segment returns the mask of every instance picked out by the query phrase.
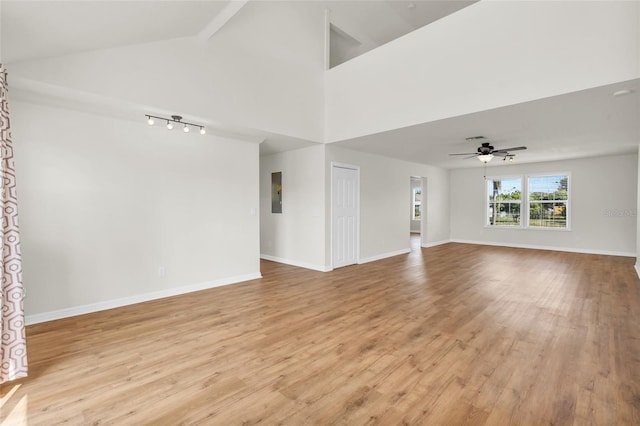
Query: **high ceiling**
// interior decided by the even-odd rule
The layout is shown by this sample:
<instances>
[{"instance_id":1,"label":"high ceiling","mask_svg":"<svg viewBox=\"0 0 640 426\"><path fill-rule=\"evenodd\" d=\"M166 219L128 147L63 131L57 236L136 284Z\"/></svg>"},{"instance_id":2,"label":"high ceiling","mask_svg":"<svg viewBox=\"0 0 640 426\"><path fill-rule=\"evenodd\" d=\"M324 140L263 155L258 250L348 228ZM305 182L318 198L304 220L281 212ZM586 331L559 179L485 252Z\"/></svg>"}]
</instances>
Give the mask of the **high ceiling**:
<instances>
[{"instance_id":1,"label":"high ceiling","mask_svg":"<svg viewBox=\"0 0 640 426\"><path fill-rule=\"evenodd\" d=\"M78 52L196 35L205 25L223 9L228 1L94 1L90 0L56 1L1 0L0 11L2 20L1 31L1 59L7 63L49 57Z\"/></svg>"},{"instance_id":2,"label":"high ceiling","mask_svg":"<svg viewBox=\"0 0 640 426\"><path fill-rule=\"evenodd\" d=\"M8 63L72 53L197 35L229 4L229 0L192 1L188 0L1 0L0 52L2 61ZM458 10L476 1L442 0L324 1L332 16L348 32L362 39L368 50L377 47Z\"/></svg>"},{"instance_id":3,"label":"high ceiling","mask_svg":"<svg viewBox=\"0 0 640 426\"><path fill-rule=\"evenodd\" d=\"M332 1L326 2L330 13L330 19L339 32L332 33L331 48L332 61L332 66L353 58L411 32L474 3L479 0L439 0L417 1L395 0L377 1Z\"/></svg>"},{"instance_id":4,"label":"high ceiling","mask_svg":"<svg viewBox=\"0 0 640 426\"><path fill-rule=\"evenodd\" d=\"M336 145L391 157L449 168L481 166L477 160L449 157L449 153L474 152L478 145L464 140L469 136L483 135L497 148L525 145L529 150L516 153L516 162L530 162L634 152L640 140L640 79L612 85L414 126L337 142ZM230 1L97 1L91 0L51 1L0 0L0 61L9 63L99 49L198 35L228 8ZM351 36L358 38L369 48L374 48L468 5L474 1L327 1L332 20ZM265 133L266 141L260 145L262 155L309 145L310 142ZM632 94L615 98L612 93L621 89L633 89ZM235 25L232 16L225 25Z\"/></svg>"}]
</instances>

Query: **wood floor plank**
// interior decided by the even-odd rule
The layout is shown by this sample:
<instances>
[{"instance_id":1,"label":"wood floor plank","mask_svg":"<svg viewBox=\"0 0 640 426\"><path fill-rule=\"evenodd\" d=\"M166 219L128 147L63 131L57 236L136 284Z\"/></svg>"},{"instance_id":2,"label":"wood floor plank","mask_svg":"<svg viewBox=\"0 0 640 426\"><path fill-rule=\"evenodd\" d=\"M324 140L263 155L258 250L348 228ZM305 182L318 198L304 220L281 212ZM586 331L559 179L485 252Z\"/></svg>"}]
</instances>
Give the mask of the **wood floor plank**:
<instances>
[{"instance_id":1,"label":"wood floor plank","mask_svg":"<svg viewBox=\"0 0 640 426\"><path fill-rule=\"evenodd\" d=\"M263 261L259 280L27 327L30 377L0 387L0 424L32 425L75 424L139 425L330 424L369 425L417 424L436 425L640 424L640 284L630 258L457 244L448 244L424 250L416 241L410 254L324 273Z\"/></svg>"}]
</instances>

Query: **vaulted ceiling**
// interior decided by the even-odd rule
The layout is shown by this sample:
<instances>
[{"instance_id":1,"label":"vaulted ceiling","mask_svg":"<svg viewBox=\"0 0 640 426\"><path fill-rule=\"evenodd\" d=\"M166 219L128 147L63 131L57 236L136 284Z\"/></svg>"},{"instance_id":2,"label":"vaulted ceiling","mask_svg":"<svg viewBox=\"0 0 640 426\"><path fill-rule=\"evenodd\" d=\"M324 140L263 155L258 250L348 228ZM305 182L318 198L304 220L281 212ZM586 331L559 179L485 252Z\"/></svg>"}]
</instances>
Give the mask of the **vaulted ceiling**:
<instances>
[{"instance_id":1,"label":"vaulted ceiling","mask_svg":"<svg viewBox=\"0 0 640 426\"><path fill-rule=\"evenodd\" d=\"M66 1L25 1L3 0L1 8L2 61L9 63L55 56L86 51L197 35L200 30L224 8L226 1L86 1L82 0Z\"/></svg>"},{"instance_id":2,"label":"vaulted ceiling","mask_svg":"<svg viewBox=\"0 0 640 426\"><path fill-rule=\"evenodd\" d=\"M478 166L477 161L452 158L448 154L458 152L473 152L476 146L464 138L483 134L497 148L524 145L530 149L516 157L518 161L527 162L634 152L640 140L640 79L572 93L383 132L334 142L340 146L372 153L449 168ZM220 25L235 25L233 13L229 13L230 5L247 3L224 1L37 1L3 0L0 4L0 60L5 63L13 63L86 51L201 35L220 19ZM473 3L469 1L329 1L321 3L330 9L332 21L351 36L358 38L368 49L372 49ZM307 145L311 142L269 133L261 147L262 155ZM611 95L620 89L632 89L631 95L616 97Z\"/></svg>"},{"instance_id":3,"label":"vaulted ceiling","mask_svg":"<svg viewBox=\"0 0 640 426\"><path fill-rule=\"evenodd\" d=\"M224 9L231 3L246 3L246 1L212 0L204 1L178 0L127 0L123 1L95 0L1 0L1 10L2 25L0 31L2 43L2 60L8 63L113 47L198 35L213 20L224 13ZM330 9L332 19L339 23L343 30L358 38L369 50L384 44L456 11L477 1L444 0L416 1L397 0L375 1L323 1L317 1Z\"/></svg>"}]
</instances>

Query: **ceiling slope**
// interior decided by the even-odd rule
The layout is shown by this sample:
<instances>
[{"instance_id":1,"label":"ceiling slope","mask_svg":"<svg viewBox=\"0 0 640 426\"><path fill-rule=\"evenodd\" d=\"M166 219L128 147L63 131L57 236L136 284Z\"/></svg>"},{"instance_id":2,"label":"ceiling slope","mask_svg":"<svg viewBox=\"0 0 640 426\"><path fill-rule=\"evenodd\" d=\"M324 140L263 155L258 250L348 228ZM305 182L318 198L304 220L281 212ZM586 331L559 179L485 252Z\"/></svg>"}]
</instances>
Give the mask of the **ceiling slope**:
<instances>
[{"instance_id":1,"label":"ceiling slope","mask_svg":"<svg viewBox=\"0 0 640 426\"><path fill-rule=\"evenodd\" d=\"M2 0L0 33L2 42L2 62L12 63L33 59L51 57L86 51L129 45L196 35L225 8L228 1L93 1L86 0L64 1L42 1Z\"/></svg>"}]
</instances>

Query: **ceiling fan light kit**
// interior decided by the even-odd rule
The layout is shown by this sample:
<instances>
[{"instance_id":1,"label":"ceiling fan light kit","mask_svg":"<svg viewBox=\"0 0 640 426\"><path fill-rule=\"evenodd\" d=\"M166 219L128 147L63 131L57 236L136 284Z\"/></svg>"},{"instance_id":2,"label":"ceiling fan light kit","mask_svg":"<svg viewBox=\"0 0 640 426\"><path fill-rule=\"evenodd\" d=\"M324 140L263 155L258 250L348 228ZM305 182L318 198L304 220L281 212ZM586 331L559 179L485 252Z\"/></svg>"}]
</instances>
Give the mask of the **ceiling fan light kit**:
<instances>
[{"instance_id":1,"label":"ceiling fan light kit","mask_svg":"<svg viewBox=\"0 0 640 426\"><path fill-rule=\"evenodd\" d=\"M516 154L511 154L510 151L525 150L528 148L524 146L507 148L503 149L496 149L487 142L481 142L481 146L477 148L477 151L473 153L462 153L448 154L452 156L464 155L468 158L478 158L478 160L486 165L489 162L495 157L502 157L503 161L510 160L508 161L512 162ZM487 140L484 136L474 136L466 138L467 141Z\"/></svg>"}]
</instances>

